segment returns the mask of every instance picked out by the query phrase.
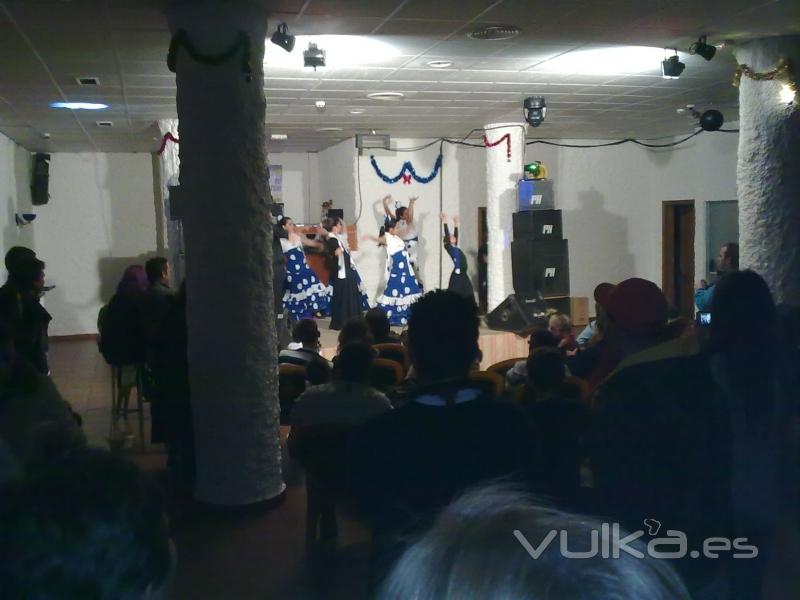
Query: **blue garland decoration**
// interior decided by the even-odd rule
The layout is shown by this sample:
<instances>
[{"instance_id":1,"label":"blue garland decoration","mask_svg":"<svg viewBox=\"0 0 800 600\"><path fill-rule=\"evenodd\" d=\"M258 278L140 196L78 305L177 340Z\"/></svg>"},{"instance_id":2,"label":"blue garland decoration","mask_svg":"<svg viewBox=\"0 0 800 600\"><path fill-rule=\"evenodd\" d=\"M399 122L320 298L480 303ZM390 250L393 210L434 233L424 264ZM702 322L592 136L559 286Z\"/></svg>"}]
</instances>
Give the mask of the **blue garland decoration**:
<instances>
[{"instance_id":1,"label":"blue garland decoration","mask_svg":"<svg viewBox=\"0 0 800 600\"><path fill-rule=\"evenodd\" d=\"M374 156L370 156L371 163L377 175L385 182L391 184L398 182L402 178L405 183L410 183L411 178L420 183L427 184L435 178L442 166L442 155L438 154L432 173L426 177L418 175L410 161L404 162L398 175L394 177L389 177L381 171Z\"/></svg>"}]
</instances>

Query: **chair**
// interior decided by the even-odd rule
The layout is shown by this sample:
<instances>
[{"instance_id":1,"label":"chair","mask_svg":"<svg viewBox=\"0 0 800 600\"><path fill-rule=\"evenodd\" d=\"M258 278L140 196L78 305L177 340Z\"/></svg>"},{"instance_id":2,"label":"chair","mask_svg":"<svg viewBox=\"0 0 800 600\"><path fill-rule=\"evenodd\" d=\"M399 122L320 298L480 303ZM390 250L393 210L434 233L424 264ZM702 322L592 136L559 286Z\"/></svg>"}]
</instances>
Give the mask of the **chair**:
<instances>
[{"instance_id":1,"label":"chair","mask_svg":"<svg viewBox=\"0 0 800 600\"><path fill-rule=\"evenodd\" d=\"M374 358L370 373L370 385L383 392L388 392L400 383L403 378L403 368L401 363L384 358Z\"/></svg>"},{"instance_id":2,"label":"chair","mask_svg":"<svg viewBox=\"0 0 800 600\"><path fill-rule=\"evenodd\" d=\"M109 439L110 443L121 442L124 446L124 438L119 438L116 429L117 424L120 419L126 421L129 414L135 412L138 416L138 433L140 449L144 450L145 446L144 418L143 397L144 393L143 376L143 365L111 365L112 387L112 399L110 432ZM130 409L128 403L129 397L123 401L123 371L127 368L135 368L135 379L132 387L136 387L136 409Z\"/></svg>"},{"instance_id":3,"label":"chair","mask_svg":"<svg viewBox=\"0 0 800 600\"><path fill-rule=\"evenodd\" d=\"M300 462L305 471L307 503L306 520L306 542L310 549L318 541L327 541L337 538L338 528L336 518L336 503L345 496L347 478L346 467L347 451L354 426L330 423L293 427L287 442L291 458Z\"/></svg>"},{"instance_id":4,"label":"chair","mask_svg":"<svg viewBox=\"0 0 800 600\"><path fill-rule=\"evenodd\" d=\"M279 364L279 390L280 412L280 425L288 425L289 419L294 402L305 390L306 386L306 369L302 366L290 364Z\"/></svg>"},{"instance_id":5,"label":"chair","mask_svg":"<svg viewBox=\"0 0 800 600\"><path fill-rule=\"evenodd\" d=\"M517 362L526 361L528 357L519 357L517 358L512 358L501 361L493 364L488 367L486 371L498 374L503 378L509 370L515 366Z\"/></svg>"},{"instance_id":6,"label":"chair","mask_svg":"<svg viewBox=\"0 0 800 600\"><path fill-rule=\"evenodd\" d=\"M378 353L378 357L396 361L401 364L403 368L403 377L407 374L410 367L410 362L407 350L402 344L396 343L381 343L373 345L373 346Z\"/></svg>"},{"instance_id":7,"label":"chair","mask_svg":"<svg viewBox=\"0 0 800 600\"><path fill-rule=\"evenodd\" d=\"M469 373L468 379L474 384L483 392L492 396L498 398L503 394L505 383L504 378L496 373L487 371L473 371Z\"/></svg>"}]
</instances>

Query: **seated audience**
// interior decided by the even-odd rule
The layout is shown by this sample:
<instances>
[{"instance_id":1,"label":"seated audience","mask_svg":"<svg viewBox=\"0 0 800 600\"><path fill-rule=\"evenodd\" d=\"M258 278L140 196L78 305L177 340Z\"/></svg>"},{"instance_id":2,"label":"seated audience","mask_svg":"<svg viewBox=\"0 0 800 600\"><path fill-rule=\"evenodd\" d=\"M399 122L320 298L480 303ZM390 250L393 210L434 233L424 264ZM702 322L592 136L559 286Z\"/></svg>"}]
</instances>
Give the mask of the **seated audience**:
<instances>
[{"instance_id":1,"label":"seated audience","mask_svg":"<svg viewBox=\"0 0 800 600\"><path fill-rule=\"evenodd\" d=\"M362 343L370 346L375 343L369 324L364 317L358 316L347 320L340 331L338 337L338 351L340 352L347 345L353 343Z\"/></svg>"},{"instance_id":2,"label":"seated audience","mask_svg":"<svg viewBox=\"0 0 800 600\"><path fill-rule=\"evenodd\" d=\"M391 405L386 396L369 385L370 367L374 357L371 346L355 343L344 347L336 362L333 383L315 386L306 390L297 398L292 409L290 420L292 426L332 423L356 425L361 424L371 417L391 409Z\"/></svg>"},{"instance_id":3,"label":"seated audience","mask_svg":"<svg viewBox=\"0 0 800 600\"><path fill-rule=\"evenodd\" d=\"M17 355L9 328L0 323L0 441L18 468L23 468L33 462L50 459L74 448L84 446L86 441L79 424L80 420L60 394L51 380L31 366L23 357Z\"/></svg>"},{"instance_id":4,"label":"seated audience","mask_svg":"<svg viewBox=\"0 0 800 600\"><path fill-rule=\"evenodd\" d=\"M751 271L727 273L715 286L709 344L700 353L630 366L616 371L599 388L595 398L594 433L591 450L595 486L600 502L597 510L615 517L630 527L638 527L644 518L655 519L685 533L689 548L703 547L703 540L713 537L745 538L758 548L758 556L750 556L745 560L684 559L675 561L693 594L703 597L718 589L730 589L731 600L759 600L763 584L791 586L792 569L776 570L771 561L788 555L778 544L778 539L798 538L798 482L800 446L796 432L797 416L800 412L800 374L798 349L778 343L776 309L765 281Z\"/></svg>"},{"instance_id":5,"label":"seated audience","mask_svg":"<svg viewBox=\"0 0 800 600\"><path fill-rule=\"evenodd\" d=\"M148 284L142 306L142 313L147 339L148 346L152 346L158 335L158 331L162 325L171 302L175 297L169 286L170 269L167 259L163 257L156 257L148 260L145 264L145 268Z\"/></svg>"},{"instance_id":6,"label":"seated audience","mask_svg":"<svg viewBox=\"0 0 800 600\"><path fill-rule=\"evenodd\" d=\"M41 297L44 291L44 276L45 263L37 259L32 251L23 247L14 247L8 251L5 262L8 273L7 282L0 289L0 319L10 328L17 354L25 359L42 374L50 374L47 358L48 344L48 327L52 318L41 304Z\"/></svg>"},{"instance_id":7,"label":"seated audience","mask_svg":"<svg viewBox=\"0 0 800 600\"><path fill-rule=\"evenodd\" d=\"M580 349L586 349L592 341L596 339L599 331L598 326L602 318L603 310L601 299L605 298L614 286L608 282L604 282L595 287L593 294L595 301L595 319L590 322L579 335L575 341Z\"/></svg>"},{"instance_id":8,"label":"seated audience","mask_svg":"<svg viewBox=\"0 0 800 600\"><path fill-rule=\"evenodd\" d=\"M378 596L379 600L497 600L691 600L686 589L667 561L646 556L646 547L640 542L633 542L629 547L645 555L642 559L622 551L617 558L604 557L600 551L590 553L603 527L600 521L538 506L522 493L495 486L472 491L453 502L438 518L430 531L406 551L394 567ZM571 552L588 552L590 557L580 560L565 557L561 549L565 543ZM556 531L568 542L554 537L548 545L544 542ZM620 531L620 537L625 538L628 532Z\"/></svg>"},{"instance_id":9,"label":"seated audience","mask_svg":"<svg viewBox=\"0 0 800 600\"><path fill-rule=\"evenodd\" d=\"M532 332L529 340L529 356L538 348L546 347L557 348L559 344L559 340L553 333L546 329L542 329ZM527 379L527 359L518 362L510 369L506 373L506 387L508 388L526 383Z\"/></svg>"},{"instance_id":10,"label":"seated audience","mask_svg":"<svg viewBox=\"0 0 800 600\"><path fill-rule=\"evenodd\" d=\"M102 308L98 317L99 347L105 359L109 364L117 366L143 364L146 357L146 334L143 327L143 309L145 294L148 286L145 270L141 265L132 265L126 268L114 294L108 304Z\"/></svg>"},{"instance_id":11,"label":"seated audience","mask_svg":"<svg viewBox=\"0 0 800 600\"><path fill-rule=\"evenodd\" d=\"M300 346L295 349L285 349L280 352L278 360L279 364L292 364L301 366L305 366L314 359L322 359L319 353L320 347L320 333L316 322L312 319L304 319L297 322L294 326L292 332L292 336L295 344Z\"/></svg>"},{"instance_id":12,"label":"seated audience","mask_svg":"<svg viewBox=\"0 0 800 600\"><path fill-rule=\"evenodd\" d=\"M307 387L320 385L328 383L331 381L333 372L330 362L321 357L315 357L306 364L306 379Z\"/></svg>"},{"instance_id":13,"label":"seated audience","mask_svg":"<svg viewBox=\"0 0 800 600\"><path fill-rule=\"evenodd\" d=\"M368 325L372 335L374 344L387 343L401 343L400 337L391 331L390 323L385 311L379 307L374 307L365 313L364 317Z\"/></svg>"},{"instance_id":14,"label":"seated audience","mask_svg":"<svg viewBox=\"0 0 800 600\"><path fill-rule=\"evenodd\" d=\"M450 291L437 290L426 294L414 304L408 327L409 348L418 383L413 396L401 407L369 420L355 433L351 451L352 489L373 526L377 564L375 575L380 576L382 567L396 555L397 534L410 533L428 525L436 513L462 491L479 482L500 477L526 478L534 469L535 451L517 407L489 400L473 388L467 377L478 350L479 322L475 302Z\"/></svg>"},{"instance_id":15,"label":"seated audience","mask_svg":"<svg viewBox=\"0 0 800 600\"><path fill-rule=\"evenodd\" d=\"M559 339L558 347L563 353L576 351L578 347L574 334L573 336L571 320L568 315L560 313L551 314L548 320L548 330Z\"/></svg>"},{"instance_id":16,"label":"seated audience","mask_svg":"<svg viewBox=\"0 0 800 600\"><path fill-rule=\"evenodd\" d=\"M721 247L717 263L717 271L719 276L723 276L726 273L738 270L739 254L739 245L733 242L728 242ZM715 290L715 282L710 284L704 280L699 281L695 294L695 304L700 312L707 312L711 310L712 303Z\"/></svg>"},{"instance_id":17,"label":"seated audience","mask_svg":"<svg viewBox=\"0 0 800 600\"><path fill-rule=\"evenodd\" d=\"M169 585L175 561L159 496L146 482L135 466L100 450L76 451L50 463L35 466L18 479L8 482L0 493L0 530L2 534L3 559L0 563L0 577L3 598L48 599L156 599L169 597Z\"/></svg>"},{"instance_id":18,"label":"seated audience","mask_svg":"<svg viewBox=\"0 0 800 600\"><path fill-rule=\"evenodd\" d=\"M527 362L528 381L522 400L522 408L528 419L531 430L541 449L543 484L539 491L570 501L576 499L580 483L580 469L584 459L589 420L588 409L570 396L565 389L565 374L564 359L560 351L554 348L543 347L534 350Z\"/></svg>"}]
</instances>

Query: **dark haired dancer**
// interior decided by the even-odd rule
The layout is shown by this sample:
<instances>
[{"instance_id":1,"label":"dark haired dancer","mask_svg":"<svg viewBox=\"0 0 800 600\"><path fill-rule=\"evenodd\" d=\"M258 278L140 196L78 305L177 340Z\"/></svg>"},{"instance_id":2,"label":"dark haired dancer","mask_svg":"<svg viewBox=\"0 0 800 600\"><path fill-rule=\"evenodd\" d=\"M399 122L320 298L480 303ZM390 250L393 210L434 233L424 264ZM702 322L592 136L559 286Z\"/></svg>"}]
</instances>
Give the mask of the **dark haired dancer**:
<instances>
[{"instance_id":1,"label":"dark haired dancer","mask_svg":"<svg viewBox=\"0 0 800 600\"><path fill-rule=\"evenodd\" d=\"M416 228L415 215L415 204L419 197L410 197L408 207L396 206L394 213L389 207L389 202L392 198L388 195L382 199L384 210L387 219L396 221L396 235L403 240L412 268L421 288L423 287L420 277L417 252L419 241L418 233Z\"/></svg>"},{"instance_id":2,"label":"dark haired dancer","mask_svg":"<svg viewBox=\"0 0 800 600\"><path fill-rule=\"evenodd\" d=\"M359 316L366 310L370 308L366 292L351 255L347 240L345 222L340 218L327 218L323 225L327 235L326 246L331 255L329 266L330 278L333 295L330 304L331 319L330 328L338 331L346 321L352 317Z\"/></svg>"},{"instance_id":3,"label":"dark haired dancer","mask_svg":"<svg viewBox=\"0 0 800 600\"><path fill-rule=\"evenodd\" d=\"M310 240L299 234L293 220L287 217L283 217L278 224L287 234L287 238L280 238L281 247L286 260L286 269L285 290L283 298L283 306L290 314L293 321L328 314L330 299L332 291L331 287L323 285L318 279L306 261L304 246L320 248L322 243Z\"/></svg>"},{"instance_id":4,"label":"dark haired dancer","mask_svg":"<svg viewBox=\"0 0 800 600\"><path fill-rule=\"evenodd\" d=\"M449 232L446 215L441 212L440 217L443 224L444 234L443 243L446 251L453 261L454 268L450 276L448 289L460 295L474 300L474 291L469 277L467 271L468 266L466 257L458 245L458 225L459 221L458 216L453 216L453 235Z\"/></svg>"}]
</instances>

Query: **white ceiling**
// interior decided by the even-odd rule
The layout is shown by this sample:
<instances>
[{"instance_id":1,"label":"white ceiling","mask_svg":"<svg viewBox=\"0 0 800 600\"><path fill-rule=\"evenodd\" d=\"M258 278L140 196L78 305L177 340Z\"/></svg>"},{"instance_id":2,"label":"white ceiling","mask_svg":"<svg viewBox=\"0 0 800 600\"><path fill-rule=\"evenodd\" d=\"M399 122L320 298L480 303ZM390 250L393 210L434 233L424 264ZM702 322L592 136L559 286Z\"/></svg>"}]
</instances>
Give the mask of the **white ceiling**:
<instances>
[{"instance_id":1,"label":"white ceiling","mask_svg":"<svg viewBox=\"0 0 800 600\"><path fill-rule=\"evenodd\" d=\"M612 69L593 75L551 72L552 59L573 53L625 45L685 48L703 32L712 43L800 32L800 1L791 0L441 0L276 0L269 2L272 27L285 19L294 35L361 35L386 43L394 52L375 61L373 56L349 65L312 71L265 63L268 129L289 135L288 141L269 143L270 151L316 151L358 132L371 130L403 137L459 136L486 123L520 119L523 97L544 94L548 107L547 122L528 136L582 138L654 137L692 131L692 120L675 112L690 102L702 109L716 106L732 121L737 117L737 90L730 85L735 62L729 48L719 51L711 63L690 55L680 57L688 65L679 80L662 80L657 58L648 71L624 74ZM176 116L174 75L167 70L165 59L170 36L163 13L164 0L0 0L0 130L32 151L152 151L158 146L155 120ZM523 33L512 40L491 42L471 40L466 34L480 25L514 23ZM66 99L109 103L108 111L74 111L50 109L49 102ZM400 102L381 102L365 97L374 91L399 91L406 95ZM75 76L99 76L102 85L97 88L78 87ZM445 59L454 63L449 69L431 69L426 62ZM113 120L114 128L100 129L96 120ZM313 104L323 98L328 105L320 114ZM342 132L319 132L324 127L342 127ZM364 114L349 114L356 107ZM304 50L298 43L294 55Z\"/></svg>"}]
</instances>

